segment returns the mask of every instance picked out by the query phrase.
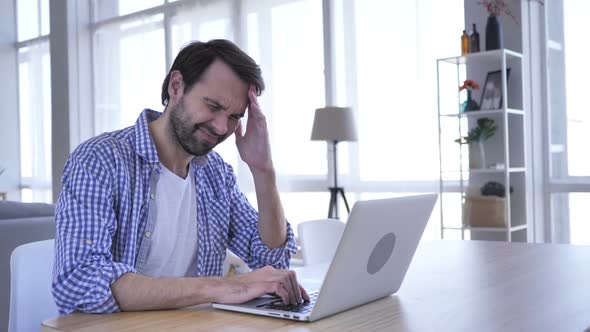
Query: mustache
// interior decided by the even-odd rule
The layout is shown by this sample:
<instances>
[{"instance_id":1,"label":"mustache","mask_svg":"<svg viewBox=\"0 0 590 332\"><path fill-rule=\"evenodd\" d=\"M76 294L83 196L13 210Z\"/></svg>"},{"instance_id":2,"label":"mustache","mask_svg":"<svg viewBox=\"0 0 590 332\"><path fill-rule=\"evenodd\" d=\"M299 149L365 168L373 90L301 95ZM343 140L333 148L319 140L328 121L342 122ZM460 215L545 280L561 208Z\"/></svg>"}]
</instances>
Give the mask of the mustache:
<instances>
[{"instance_id":1,"label":"mustache","mask_svg":"<svg viewBox=\"0 0 590 332\"><path fill-rule=\"evenodd\" d=\"M224 137L226 135L216 133L214 129L206 124L201 123L199 124L195 124L193 128L193 133L200 129L203 129L207 131L208 133L209 134L216 137L220 139Z\"/></svg>"}]
</instances>

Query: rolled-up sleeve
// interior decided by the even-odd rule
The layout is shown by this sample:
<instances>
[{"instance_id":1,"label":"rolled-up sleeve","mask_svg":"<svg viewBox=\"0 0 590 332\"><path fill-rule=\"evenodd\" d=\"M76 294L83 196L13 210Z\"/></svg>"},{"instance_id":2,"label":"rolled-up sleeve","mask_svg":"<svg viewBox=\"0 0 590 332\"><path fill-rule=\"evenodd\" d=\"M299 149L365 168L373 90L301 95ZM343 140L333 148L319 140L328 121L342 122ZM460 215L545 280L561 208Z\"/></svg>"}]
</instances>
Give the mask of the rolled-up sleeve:
<instances>
[{"instance_id":1,"label":"rolled-up sleeve","mask_svg":"<svg viewBox=\"0 0 590 332\"><path fill-rule=\"evenodd\" d=\"M99 159L91 153L86 154L72 154L65 166L62 181L62 188L56 208L56 246L53 274L52 292L60 313L67 314L77 311L92 313L107 313L119 311L120 309L112 294L110 286L121 276L128 272L135 272L134 267L128 264L113 261L111 251L112 237L116 230L117 225L113 208L112 189L110 185L111 176Z\"/></svg>"},{"instance_id":2,"label":"rolled-up sleeve","mask_svg":"<svg viewBox=\"0 0 590 332\"><path fill-rule=\"evenodd\" d=\"M297 247L294 235L290 225L287 222L287 241L283 246L276 248L269 248L262 240L259 235L258 229L256 226L251 237L251 242L252 254L255 259L249 264L251 268L259 268L267 265L271 265L276 268L285 269L289 269L291 254L296 253Z\"/></svg>"},{"instance_id":3,"label":"rolled-up sleeve","mask_svg":"<svg viewBox=\"0 0 590 332\"><path fill-rule=\"evenodd\" d=\"M291 254L296 253L297 247L293 231L289 223L287 221L287 240L282 246L275 248L269 248L261 239L258 229L258 223L259 217L258 212L254 209L245 196L240 190L236 182L236 178L230 165L226 165L226 184L230 199L230 227L229 231L230 235L229 249L242 259L250 268L255 269L270 265L278 269L289 269Z\"/></svg>"}]
</instances>

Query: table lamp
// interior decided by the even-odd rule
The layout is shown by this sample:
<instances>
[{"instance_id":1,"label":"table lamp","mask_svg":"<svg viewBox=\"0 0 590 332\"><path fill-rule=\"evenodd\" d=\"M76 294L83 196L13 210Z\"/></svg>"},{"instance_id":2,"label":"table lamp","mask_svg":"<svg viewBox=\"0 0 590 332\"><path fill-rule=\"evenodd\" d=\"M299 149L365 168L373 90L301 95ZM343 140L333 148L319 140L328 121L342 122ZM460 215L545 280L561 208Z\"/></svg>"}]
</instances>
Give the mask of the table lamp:
<instances>
[{"instance_id":1,"label":"table lamp","mask_svg":"<svg viewBox=\"0 0 590 332\"><path fill-rule=\"evenodd\" d=\"M328 214L328 218L333 218L338 219L338 209L337 198L340 193L348 213L351 211L345 196L344 189L338 186L337 149L337 144L342 141L357 141L357 135L354 122L354 116L350 107L326 107L317 109L316 108L311 137L311 141L326 141L333 146L333 187L329 187L330 193L330 200Z\"/></svg>"}]
</instances>

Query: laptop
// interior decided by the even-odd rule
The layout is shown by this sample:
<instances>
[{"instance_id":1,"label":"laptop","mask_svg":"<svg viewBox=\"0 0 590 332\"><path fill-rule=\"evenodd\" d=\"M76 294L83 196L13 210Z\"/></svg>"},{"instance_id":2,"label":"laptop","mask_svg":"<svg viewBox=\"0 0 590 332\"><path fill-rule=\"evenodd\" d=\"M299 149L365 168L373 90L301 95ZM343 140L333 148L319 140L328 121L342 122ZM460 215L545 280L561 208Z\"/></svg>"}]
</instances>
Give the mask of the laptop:
<instances>
[{"instance_id":1,"label":"laptop","mask_svg":"<svg viewBox=\"0 0 590 332\"><path fill-rule=\"evenodd\" d=\"M397 291L401 285L437 199L437 193L375 200L358 201L353 207L336 251L318 291L308 292L312 300L303 304L293 305L283 304L280 298L272 297L261 297L242 304L212 304L214 308L301 321L313 321L389 296Z\"/></svg>"}]
</instances>

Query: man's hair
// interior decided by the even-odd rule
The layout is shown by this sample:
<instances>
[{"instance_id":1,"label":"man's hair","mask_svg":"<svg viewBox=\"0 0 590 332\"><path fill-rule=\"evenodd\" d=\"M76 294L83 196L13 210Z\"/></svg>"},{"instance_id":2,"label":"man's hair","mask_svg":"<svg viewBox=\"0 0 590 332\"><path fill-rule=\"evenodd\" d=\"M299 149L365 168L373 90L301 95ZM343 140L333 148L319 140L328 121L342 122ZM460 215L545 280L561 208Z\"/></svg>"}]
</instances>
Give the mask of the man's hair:
<instances>
[{"instance_id":1,"label":"man's hair","mask_svg":"<svg viewBox=\"0 0 590 332\"><path fill-rule=\"evenodd\" d=\"M204 71L217 59L221 60L229 66L237 75L241 79L249 85L252 84L256 87L256 93L259 97L265 87L260 68L253 59L240 49L233 43L227 40L217 39L206 42L194 41L183 47L175 59L162 85L161 101L165 107L169 100L168 87L171 74L174 70L178 70L181 74L185 85L184 92L188 91L199 79Z\"/></svg>"}]
</instances>

